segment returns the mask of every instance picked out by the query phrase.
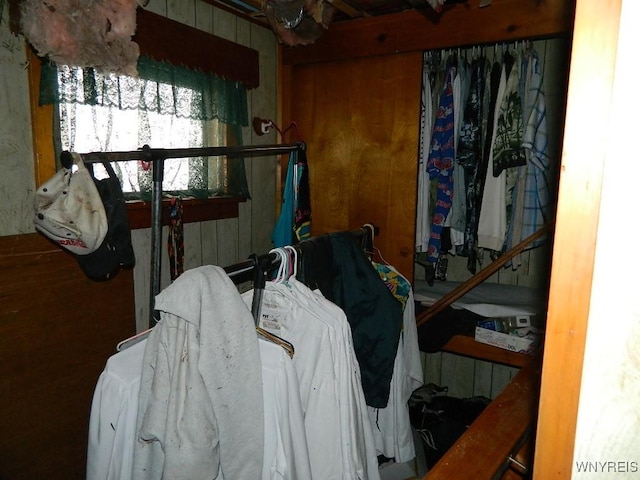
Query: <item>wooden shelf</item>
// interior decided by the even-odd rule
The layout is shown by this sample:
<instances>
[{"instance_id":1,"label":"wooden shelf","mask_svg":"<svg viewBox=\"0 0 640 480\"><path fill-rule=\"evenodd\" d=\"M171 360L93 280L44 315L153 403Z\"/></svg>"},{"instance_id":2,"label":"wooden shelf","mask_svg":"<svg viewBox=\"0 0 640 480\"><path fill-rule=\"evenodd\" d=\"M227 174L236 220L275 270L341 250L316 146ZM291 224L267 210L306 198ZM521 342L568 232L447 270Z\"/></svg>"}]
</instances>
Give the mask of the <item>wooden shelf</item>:
<instances>
[{"instance_id":1,"label":"wooden shelf","mask_svg":"<svg viewBox=\"0 0 640 480\"><path fill-rule=\"evenodd\" d=\"M457 354L506 365L514 367L521 368L530 363L533 357L530 355L514 352L482 343L477 341L471 337L458 335L451 338L442 349L444 351Z\"/></svg>"},{"instance_id":2,"label":"wooden shelf","mask_svg":"<svg viewBox=\"0 0 640 480\"><path fill-rule=\"evenodd\" d=\"M535 356L527 363L505 388L487 407L469 428L426 475L423 480L452 480L459 479L490 480L509 466L508 458L519 451L527 433L535 421L540 375L540 365L539 356Z\"/></svg>"}]
</instances>

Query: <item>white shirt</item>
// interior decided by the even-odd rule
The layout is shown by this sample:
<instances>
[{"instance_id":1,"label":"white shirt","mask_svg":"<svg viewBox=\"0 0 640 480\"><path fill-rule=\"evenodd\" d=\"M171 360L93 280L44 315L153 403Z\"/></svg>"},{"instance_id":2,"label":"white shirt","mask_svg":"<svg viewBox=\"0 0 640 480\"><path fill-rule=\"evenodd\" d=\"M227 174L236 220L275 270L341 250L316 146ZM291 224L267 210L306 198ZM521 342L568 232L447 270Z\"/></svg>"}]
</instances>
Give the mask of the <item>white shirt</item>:
<instances>
[{"instance_id":1,"label":"white shirt","mask_svg":"<svg viewBox=\"0 0 640 480\"><path fill-rule=\"evenodd\" d=\"M86 480L131 480L136 421L138 406L138 395L140 384L140 378L146 339L112 356L107 360L105 368L99 377L92 400L89 425Z\"/></svg>"},{"instance_id":2,"label":"white shirt","mask_svg":"<svg viewBox=\"0 0 640 480\"><path fill-rule=\"evenodd\" d=\"M369 430L369 441L352 442L351 438L362 438L366 432L361 430L362 420L345 425L349 417L345 412L351 404L349 390L354 386L343 379L350 370L347 351L344 346L343 333L322 316L322 310L298 291L305 286L291 287L296 282L292 279L289 284L268 282L264 290L260 326L274 334L292 343L295 348L293 362L299 380L301 400L305 419L305 429L311 465L312 478L320 480L341 480L346 479L377 480L379 476L372 434ZM361 383L357 383L362 396L362 410L364 414L359 415L360 419L367 419ZM242 295L248 305L253 295L251 291ZM365 443L373 447L365 453ZM353 454L354 450L362 453L358 456ZM358 418L354 413L351 418Z\"/></svg>"},{"instance_id":3,"label":"white shirt","mask_svg":"<svg viewBox=\"0 0 640 480\"><path fill-rule=\"evenodd\" d=\"M506 71L503 63L494 113L493 135L490 150L489 160L482 197L478 228L478 247L500 251L503 247L506 233L506 173L504 169L497 177L493 177L493 154L500 108L506 87Z\"/></svg>"},{"instance_id":4,"label":"white shirt","mask_svg":"<svg viewBox=\"0 0 640 480\"><path fill-rule=\"evenodd\" d=\"M349 478L375 479L379 478L377 454L372 426L369 418L360 375L360 370L353 344L351 329L344 311L338 306L325 298L319 290L313 291L296 279L292 279L289 283L294 291L298 293L302 301L307 300L306 305L317 313L335 332L335 340L336 356L341 356L345 361L339 362L340 368L338 374L340 389L340 410L343 442L345 454L343 458L345 472L353 472L354 477Z\"/></svg>"},{"instance_id":5,"label":"white shirt","mask_svg":"<svg viewBox=\"0 0 640 480\"><path fill-rule=\"evenodd\" d=\"M262 480L299 480L312 478L309 456L304 426L304 418L299 393L298 379L291 359L282 347L260 338L259 344L262 368L264 403L264 448Z\"/></svg>"}]
</instances>

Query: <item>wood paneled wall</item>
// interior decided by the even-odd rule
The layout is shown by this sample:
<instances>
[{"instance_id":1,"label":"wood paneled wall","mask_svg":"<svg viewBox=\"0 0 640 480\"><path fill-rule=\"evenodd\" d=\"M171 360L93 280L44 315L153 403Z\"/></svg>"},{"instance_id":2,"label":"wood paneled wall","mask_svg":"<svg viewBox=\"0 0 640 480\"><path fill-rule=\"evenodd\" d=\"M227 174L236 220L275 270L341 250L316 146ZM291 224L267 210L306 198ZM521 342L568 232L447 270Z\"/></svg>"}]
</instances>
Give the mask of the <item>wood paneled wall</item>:
<instances>
[{"instance_id":1,"label":"wood paneled wall","mask_svg":"<svg viewBox=\"0 0 640 480\"><path fill-rule=\"evenodd\" d=\"M37 479L82 480L85 476L89 413L95 385L108 357L114 353L117 343L134 333L133 282L131 271L123 270L107 282L95 282L87 279L71 256L39 234L0 237L0 300L0 477L4 480L30 480Z\"/></svg>"},{"instance_id":2,"label":"wood paneled wall","mask_svg":"<svg viewBox=\"0 0 640 480\"><path fill-rule=\"evenodd\" d=\"M416 166L418 143L422 57L420 51L406 54L343 62L296 66L286 91L291 103L290 118L299 125L307 142L312 206L312 235L357 228L369 222L381 227L375 242L386 260L411 279L413 272L413 240L415 228Z\"/></svg>"}]
</instances>

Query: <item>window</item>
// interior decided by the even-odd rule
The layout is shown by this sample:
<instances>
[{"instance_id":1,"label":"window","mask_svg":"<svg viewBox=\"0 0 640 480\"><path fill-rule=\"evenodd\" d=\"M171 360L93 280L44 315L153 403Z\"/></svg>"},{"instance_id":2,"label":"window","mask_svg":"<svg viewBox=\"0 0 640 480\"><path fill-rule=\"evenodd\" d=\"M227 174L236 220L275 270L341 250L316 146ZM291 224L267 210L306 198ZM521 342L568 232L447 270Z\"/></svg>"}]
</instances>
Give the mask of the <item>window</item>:
<instances>
[{"instance_id":1,"label":"window","mask_svg":"<svg viewBox=\"0 0 640 480\"><path fill-rule=\"evenodd\" d=\"M52 92L49 99L45 93L40 101L55 103L59 116L59 141L59 149L79 152L112 151L131 151L146 145L156 148L185 148L226 145L227 130L246 123L246 92L240 84L141 57L138 63L139 78L101 74L90 68L44 65L42 78L45 85L41 92ZM213 196L248 196L243 160L239 158L199 158L165 160L163 191L184 197L207 198ZM144 197L151 189L151 173L139 162L120 162L113 165L122 182L123 189L130 199Z\"/></svg>"},{"instance_id":2,"label":"window","mask_svg":"<svg viewBox=\"0 0 640 480\"><path fill-rule=\"evenodd\" d=\"M41 89L42 84L58 85L50 81L42 83L41 78L51 74L49 66L29 50L29 72L34 140L36 185L40 185L56 172L61 148L80 152L136 150L146 144L154 148L177 148L241 144L241 126L247 126L246 89L258 87L258 53L253 50L145 11L139 11L136 39L142 54L138 66L139 80L119 76L107 81L90 69L61 69L63 89ZM243 159L219 158L166 159L164 190L196 198L185 202L184 222L237 217L238 203L248 198ZM144 170L135 162L130 167L119 161L114 165L123 181L123 188L132 198L139 189L143 192L151 183L150 172ZM130 222L133 228L148 226L150 208L142 202L130 202ZM165 133L169 127L179 132L179 140L173 140ZM179 38L190 45L189 49L179 48L172 39ZM139 95L123 96L123 91L136 88ZM164 60L153 62L150 57Z\"/></svg>"},{"instance_id":3,"label":"window","mask_svg":"<svg viewBox=\"0 0 640 480\"><path fill-rule=\"evenodd\" d=\"M40 102L53 103L59 116L59 122L54 123L54 134L59 140L59 149L79 152L112 151L130 151L148 145L154 148L186 148L225 145L225 129L247 123L246 104L246 92L240 84L142 57L138 61L139 78L101 74L92 69L44 64ZM165 163L163 191L187 197L206 198L212 196L248 196L242 159L206 158L168 159ZM151 190L151 174L138 162L122 162L113 164L121 179L124 190L132 199Z\"/></svg>"}]
</instances>

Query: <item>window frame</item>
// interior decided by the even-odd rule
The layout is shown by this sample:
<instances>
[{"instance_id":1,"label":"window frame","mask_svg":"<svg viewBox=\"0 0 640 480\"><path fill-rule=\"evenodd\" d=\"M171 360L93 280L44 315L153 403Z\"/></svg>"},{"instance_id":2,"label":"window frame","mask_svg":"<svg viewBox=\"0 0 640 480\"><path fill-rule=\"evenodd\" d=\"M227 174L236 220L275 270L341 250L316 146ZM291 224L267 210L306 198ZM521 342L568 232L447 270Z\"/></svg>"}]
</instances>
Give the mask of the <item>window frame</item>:
<instances>
[{"instance_id":1,"label":"window frame","mask_svg":"<svg viewBox=\"0 0 640 480\"><path fill-rule=\"evenodd\" d=\"M248 89L257 87L259 83L258 52L145 10L138 9L137 18L137 33L134 39L140 46L141 52L157 60L164 60L235 79L245 84ZM56 162L53 143L54 105L39 105L39 90L42 61L27 43L27 67L33 139L35 184L37 188L56 173ZM234 218L239 217L239 204L247 201L245 197L212 197L208 199L187 199L183 201L184 209L183 223ZM151 203L141 200L127 201L130 227L134 229L151 227ZM168 225L168 209L164 208L169 200L163 200L163 212L162 225ZM187 49L177 48L177 43L170 40L178 38L192 46ZM227 133L227 145L233 145L236 140ZM220 67L225 71L217 71Z\"/></svg>"}]
</instances>

